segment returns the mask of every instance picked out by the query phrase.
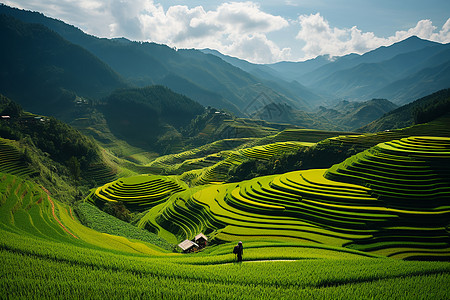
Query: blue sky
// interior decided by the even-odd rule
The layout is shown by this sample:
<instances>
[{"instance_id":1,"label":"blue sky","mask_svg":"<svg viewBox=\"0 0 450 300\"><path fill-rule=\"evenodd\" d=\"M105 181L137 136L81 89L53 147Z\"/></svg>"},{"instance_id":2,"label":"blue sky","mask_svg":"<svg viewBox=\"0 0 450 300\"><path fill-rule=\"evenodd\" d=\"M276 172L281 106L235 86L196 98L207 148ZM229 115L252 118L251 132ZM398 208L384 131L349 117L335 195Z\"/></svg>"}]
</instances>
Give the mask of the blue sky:
<instances>
[{"instance_id":1,"label":"blue sky","mask_svg":"<svg viewBox=\"0 0 450 300\"><path fill-rule=\"evenodd\" d=\"M133 40L149 41L166 44L178 48L212 48L226 54L258 63L269 63L284 60L296 61L303 60L326 54L337 56L353 53L363 53L384 45L389 45L413 35L443 43L450 43L450 1L446 0L373 0L315 0L219 1L213 0L205 1L195 0L191 1L175 0L154 1L147 0L7 0L2 3L12 6L41 12L50 17L57 18L74 25L91 34L102 37L126 37Z\"/></svg>"}]
</instances>

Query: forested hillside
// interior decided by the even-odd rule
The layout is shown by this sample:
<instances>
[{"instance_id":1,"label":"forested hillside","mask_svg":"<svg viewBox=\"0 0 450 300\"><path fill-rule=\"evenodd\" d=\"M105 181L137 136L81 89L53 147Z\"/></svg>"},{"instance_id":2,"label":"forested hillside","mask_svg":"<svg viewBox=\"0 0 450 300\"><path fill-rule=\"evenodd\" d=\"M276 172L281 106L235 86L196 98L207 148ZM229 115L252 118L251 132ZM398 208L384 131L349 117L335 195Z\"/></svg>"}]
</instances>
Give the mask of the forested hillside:
<instances>
[{"instance_id":1,"label":"forested hillside","mask_svg":"<svg viewBox=\"0 0 450 300\"><path fill-rule=\"evenodd\" d=\"M400 107L386 114L381 118L359 129L358 131L365 132L373 132L403 128L416 124L425 123L433 120L450 112L450 89L445 89L422 98L418 99L411 103Z\"/></svg>"},{"instance_id":2,"label":"forested hillside","mask_svg":"<svg viewBox=\"0 0 450 300\"><path fill-rule=\"evenodd\" d=\"M50 114L56 114L73 106L77 95L87 97L98 98L106 95L114 89L127 86L123 79L107 65L83 48L67 41L53 31L42 25L25 23L6 15L0 15L0 38L7 46L1 48L0 62L2 69L0 76L0 92L18 102L26 109L37 113Z\"/></svg>"},{"instance_id":3,"label":"forested hillside","mask_svg":"<svg viewBox=\"0 0 450 300\"><path fill-rule=\"evenodd\" d=\"M119 90L104 99L105 104L98 107L104 113L110 129L114 135L121 139L125 140L131 144L154 150L159 152L165 147L176 146L177 143L182 143L182 138L180 134L181 129L187 126L198 115L202 114L205 109L198 103L184 96L173 92L167 88L162 86L154 86L144 88Z\"/></svg>"},{"instance_id":4,"label":"forested hillside","mask_svg":"<svg viewBox=\"0 0 450 300\"><path fill-rule=\"evenodd\" d=\"M303 99L303 95L290 92L281 86L267 86L259 79L240 69L235 67L212 55L207 55L197 50L176 50L164 45L149 43L134 42L124 39L101 39L84 33L80 30L55 19L48 18L41 14L12 8L5 5L0 5L0 12L14 17L28 23L39 23L53 30L65 39L86 49L110 66L115 71L135 85L142 86L157 84L163 84L177 92L184 94L189 97L196 98L204 105L208 105L229 110L242 116L247 112L243 111L260 93L264 92L277 102L285 102L302 109L309 109L313 106Z\"/></svg>"},{"instance_id":5,"label":"forested hillside","mask_svg":"<svg viewBox=\"0 0 450 300\"><path fill-rule=\"evenodd\" d=\"M4 172L29 176L38 183L43 185L55 196L61 200L73 203L76 199L80 199L87 190L98 184L115 178L117 171L107 161L97 143L91 138L84 135L70 126L54 118L30 113L22 110L21 106L0 94L0 114L2 118L0 122L0 172Z\"/></svg>"}]
</instances>

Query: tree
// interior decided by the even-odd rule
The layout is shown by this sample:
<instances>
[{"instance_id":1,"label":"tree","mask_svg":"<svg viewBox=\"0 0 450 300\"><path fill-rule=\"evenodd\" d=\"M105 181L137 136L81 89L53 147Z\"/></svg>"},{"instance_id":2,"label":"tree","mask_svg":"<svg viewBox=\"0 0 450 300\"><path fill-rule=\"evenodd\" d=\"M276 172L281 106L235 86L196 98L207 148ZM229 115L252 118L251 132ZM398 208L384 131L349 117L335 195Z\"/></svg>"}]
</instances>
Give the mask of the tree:
<instances>
[{"instance_id":1,"label":"tree","mask_svg":"<svg viewBox=\"0 0 450 300\"><path fill-rule=\"evenodd\" d=\"M73 156L68 160L67 165L72 175L75 179L79 179L81 171L80 167L80 163L78 159L74 156Z\"/></svg>"},{"instance_id":2,"label":"tree","mask_svg":"<svg viewBox=\"0 0 450 300\"><path fill-rule=\"evenodd\" d=\"M132 216L131 212L127 209L123 203L124 202L106 202L104 206L103 211L121 220L126 222L130 222Z\"/></svg>"}]
</instances>

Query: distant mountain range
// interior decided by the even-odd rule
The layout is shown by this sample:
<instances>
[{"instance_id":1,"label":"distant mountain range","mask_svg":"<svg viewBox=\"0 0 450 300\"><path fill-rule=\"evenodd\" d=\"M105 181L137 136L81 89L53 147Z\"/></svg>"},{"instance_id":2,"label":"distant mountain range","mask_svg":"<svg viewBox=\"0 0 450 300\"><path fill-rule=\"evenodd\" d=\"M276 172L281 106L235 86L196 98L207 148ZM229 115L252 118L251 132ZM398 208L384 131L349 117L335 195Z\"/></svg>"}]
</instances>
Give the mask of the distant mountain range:
<instances>
[{"instance_id":1,"label":"distant mountain range","mask_svg":"<svg viewBox=\"0 0 450 300\"><path fill-rule=\"evenodd\" d=\"M78 96L97 101L108 101L108 97L114 90L122 88L136 88L154 85L163 85L178 93L193 99L202 105L227 110L239 116L252 116L275 122L292 122L300 126L315 124L319 127L335 127L355 128L373 120L394 107L392 103L402 105L441 89L450 88L450 44L442 44L412 37L387 47L381 47L362 55L354 54L338 57L321 56L304 62L281 62L273 64L260 65L224 55L214 50L179 50L153 43L134 42L124 38L108 39L95 37L61 21L49 18L40 13L17 9L1 4L0 9L0 38L6 47L1 47L0 92L20 103L26 109L45 114L58 115L64 108L73 104ZM343 101L362 102L361 107L367 107L357 112L342 112L334 107ZM264 117L264 108L284 107L286 115ZM380 110L379 106L367 105L367 99L388 99L391 103Z\"/></svg>"},{"instance_id":2,"label":"distant mountain range","mask_svg":"<svg viewBox=\"0 0 450 300\"><path fill-rule=\"evenodd\" d=\"M358 102L340 101L335 106L328 108L321 106L316 112L307 112L295 109L287 105L273 104L268 105L255 112L251 117L283 123L288 123L308 128L327 130L345 130L343 131L355 130L381 117L387 113L399 107L386 99L371 99L373 100Z\"/></svg>"},{"instance_id":3,"label":"distant mountain range","mask_svg":"<svg viewBox=\"0 0 450 300\"><path fill-rule=\"evenodd\" d=\"M39 13L21 10L9 7L5 5L0 5L0 14L6 14L26 23L41 24L47 27L59 35L68 42L82 47L109 66L131 85L139 87L156 84L163 84L176 92L181 93L196 100L205 106L213 106L218 108L227 109L239 115L246 115L240 110L246 106L261 93L265 93L274 102L283 102L300 109L311 109L313 105L309 104L321 98L306 90L304 95L296 86L286 88L281 84L274 84L268 85L262 80L212 55L208 55L196 50L176 50L164 45L149 43L133 42L126 39L102 39L84 33L78 29L61 21L49 18ZM1 92L8 94L6 90Z\"/></svg>"},{"instance_id":4,"label":"distant mountain range","mask_svg":"<svg viewBox=\"0 0 450 300\"><path fill-rule=\"evenodd\" d=\"M254 75L274 82L276 78L282 78L284 82L288 82L299 85L303 89L317 95L321 95L322 99L343 99L360 101L370 98L384 98L400 105L405 104L441 89L450 87L450 44L442 44L426 40L414 36L387 47L381 47L362 55L354 54L338 57L320 56L314 59L302 62L281 62L273 64L260 65L251 63L221 54L214 50L205 49L201 51L216 55L228 62Z\"/></svg>"}]
</instances>

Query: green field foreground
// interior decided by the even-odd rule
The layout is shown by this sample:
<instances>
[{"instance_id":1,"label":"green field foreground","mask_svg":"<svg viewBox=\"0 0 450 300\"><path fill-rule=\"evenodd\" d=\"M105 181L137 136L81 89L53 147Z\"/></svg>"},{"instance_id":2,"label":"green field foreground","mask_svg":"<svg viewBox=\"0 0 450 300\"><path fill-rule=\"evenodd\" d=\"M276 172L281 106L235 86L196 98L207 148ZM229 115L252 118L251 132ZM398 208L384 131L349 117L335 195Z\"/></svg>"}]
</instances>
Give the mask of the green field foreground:
<instances>
[{"instance_id":1,"label":"green field foreground","mask_svg":"<svg viewBox=\"0 0 450 300\"><path fill-rule=\"evenodd\" d=\"M231 250L234 244L225 244L209 247L203 252L187 255L172 253L145 242L97 232L80 224L70 207L57 202L40 187L17 176L1 174L0 186L1 190L0 261L3 266L0 271L0 282L1 298L8 299L26 298L53 299L81 298L112 299L135 298L202 299L256 299L279 298L290 299L309 298L313 299L388 298L447 299L449 294L450 267L447 262L430 262L406 261L369 255L358 251L337 247L297 242L245 242L244 263L236 264Z\"/></svg>"},{"instance_id":2,"label":"green field foreground","mask_svg":"<svg viewBox=\"0 0 450 300\"><path fill-rule=\"evenodd\" d=\"M176 176L142 175L119 179L93 190L88 199L98 203L119 201L142 213L138 226L158 233L159 237L129 224L121 224L88 203L83 204L85 214L100 227L82 225L73 208L52 198L46 189L20 176L0 172L0 261L4 267L0 271L1 299L25 298L54 299L81 298L232 299L448 299L450 294L450 277L448 220L450 215L449 198L450 138L410 137L382 143L360 153L329 169L312 169L262 177L237 183L217 184L189 187ZM201 252L189 254L174 253L170 245L205 231L212 243ZM239 239L244 242L244 263L237 264L231 249ZM263 148L253 148L247 155L262 155Z\"/></svg>"}]
</instances>

